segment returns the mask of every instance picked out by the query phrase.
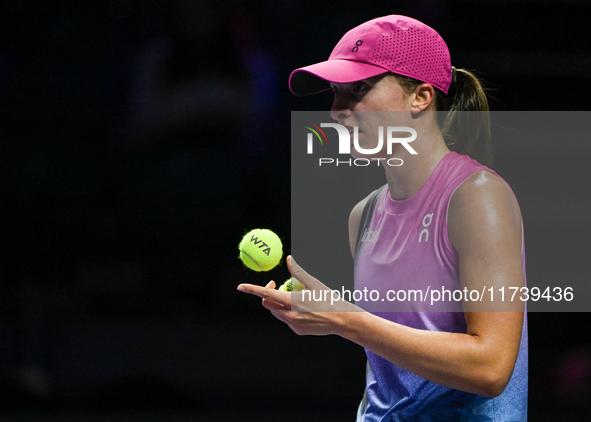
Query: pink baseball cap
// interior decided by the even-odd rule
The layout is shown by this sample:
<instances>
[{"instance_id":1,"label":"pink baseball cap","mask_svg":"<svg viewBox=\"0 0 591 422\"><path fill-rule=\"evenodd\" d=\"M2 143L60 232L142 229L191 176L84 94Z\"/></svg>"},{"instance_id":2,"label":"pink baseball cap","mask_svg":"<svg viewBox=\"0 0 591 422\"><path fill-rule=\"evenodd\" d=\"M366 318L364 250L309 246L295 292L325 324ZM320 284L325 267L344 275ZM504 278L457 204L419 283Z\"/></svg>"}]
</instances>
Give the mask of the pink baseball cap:
<instances>
[{"instance_id":1,"label":"pink baseball cap","mask_svg":"<svg viewBox=\"0 0 591 422\"><path fill-rule=\"evenodd\" d=\"M296 95L302 96L316 93L330 89L329 82L342 83L350 83L389 72L413 78L430 84L447 94L452 79L451 62L448 47L440 35L430 27L415 19L400 15L389 15L368 21L348 31L337 44L330 55L328 60L294 70L289 77L290 90Z\"/></svg>"}]
</instances>

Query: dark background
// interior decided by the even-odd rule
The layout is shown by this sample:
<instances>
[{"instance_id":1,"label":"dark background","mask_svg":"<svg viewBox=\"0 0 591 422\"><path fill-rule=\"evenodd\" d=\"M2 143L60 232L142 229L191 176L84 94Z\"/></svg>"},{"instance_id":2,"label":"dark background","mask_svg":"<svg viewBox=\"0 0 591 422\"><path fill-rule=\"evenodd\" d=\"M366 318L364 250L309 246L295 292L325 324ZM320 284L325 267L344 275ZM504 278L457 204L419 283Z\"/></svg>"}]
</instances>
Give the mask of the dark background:
<instances>
[{"instance_id":1,"label":"dark background","mask_svg":"<svg viewBox=\"0 0 591 422\"><path fill-rule=\"evenodd\" d=\"M325 2L288 0L274 1L167 1L107 0L100 2L9 0L0 3L0 230L4 246L0 263L0 420L34 421L351 420L363 391L364 350L337 337L298 337L264 310L258 300L235 291L240 282L260 283L287 278L285 263L266 275L249 272L237 258L237 244L247 228L271 227L284 241L286 254L290 252L290 110L327 110L331 94L298 99L290 94L286 82L292 69L326 59L335 43L349 28L377 16L394 13L413 16L436 28L450 46L453 65L476 70L490 89L492 110L588 110L591 91L591 49L587 18L591 5L576 1L424 1ZM572 148L567 136L556 138L556 144L499 147L493 167L510 183L521 202L525 223L529 279L589 279L590 202L589 191L591 148L583 142ZM530 313L530 421L586 420L591 402L591 352L587 313ZM150 90L148 81L156 81L160 90ZM188 34L189 27L209 29Z\"/></svg>"}]
</instances>

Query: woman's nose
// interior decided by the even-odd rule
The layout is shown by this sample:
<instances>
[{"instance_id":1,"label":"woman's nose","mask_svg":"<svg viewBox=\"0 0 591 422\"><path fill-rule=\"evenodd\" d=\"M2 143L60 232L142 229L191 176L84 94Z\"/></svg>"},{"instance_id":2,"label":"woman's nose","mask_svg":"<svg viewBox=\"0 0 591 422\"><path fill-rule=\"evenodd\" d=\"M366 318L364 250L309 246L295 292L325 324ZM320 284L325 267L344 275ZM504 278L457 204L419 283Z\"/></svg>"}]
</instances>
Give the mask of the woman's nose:
<instances>
[{"instance_id":1,"label":"woman's nose","mask_svg":"<svg viewBox=\"0 0 591 422\"><path fill-rule=\"evenodd\" d=\"M344 96L337 94L335 95L331 109L331 118L337 121L342 121L351 115L352 111L348 102Z\"/></svg>"}]
</instances>

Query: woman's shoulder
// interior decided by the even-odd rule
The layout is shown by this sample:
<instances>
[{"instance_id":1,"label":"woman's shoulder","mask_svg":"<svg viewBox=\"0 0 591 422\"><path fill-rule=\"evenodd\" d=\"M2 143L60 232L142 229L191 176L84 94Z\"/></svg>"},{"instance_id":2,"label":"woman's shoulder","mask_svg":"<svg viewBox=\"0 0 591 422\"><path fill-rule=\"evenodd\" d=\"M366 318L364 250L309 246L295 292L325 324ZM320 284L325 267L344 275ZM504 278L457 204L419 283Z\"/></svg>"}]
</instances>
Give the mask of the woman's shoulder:
<instances>
[{"instance_id":1,"label":"woman's shoulder","mask_svg":"<svg viewBox=\"0 0 591 422\"><path fill-rule=\"evenodd\" d=\"M487 169L483 169L476 172L468 177L464 182L460 184L451 197L448 214L448 231L450 235L450 240L464 236L471 236L485 234L487 230L503 227L517 233L521 233L521 213L519 205L514 193L506 181L494 172Z\"/></svg>"},{"instance_id":2,"label":"woman's shoulder","mask_svg":"<svg viewBox=\"0 0 591 422\"><path fill-rule=\"evenodd\" d=\"M517 202L514 194L508 183L500 176L493 171L487 168L483 168L475 172L468 177L457 187L452 196L451 201L460 204L466 202L470 203L476 200L490 200L496 198L499 200L503 199L512 202Z\"/></svg>"}]
</instances>

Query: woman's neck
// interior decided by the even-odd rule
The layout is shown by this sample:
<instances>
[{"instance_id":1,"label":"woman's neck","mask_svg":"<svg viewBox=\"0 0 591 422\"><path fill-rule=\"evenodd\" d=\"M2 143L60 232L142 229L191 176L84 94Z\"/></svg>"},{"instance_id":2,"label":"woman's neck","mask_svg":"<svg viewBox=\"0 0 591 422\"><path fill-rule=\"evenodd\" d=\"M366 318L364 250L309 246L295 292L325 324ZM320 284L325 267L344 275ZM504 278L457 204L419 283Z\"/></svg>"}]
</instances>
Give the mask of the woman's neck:
<instances>
[{"instance_id":1,"label":"woman's neck","mask_svg":"<svg viewBox=\"0 0 591 422\"><path fill-rule=\"evenodd\" d=\"M415 194L422 188L441 160L450 151L445 142L441 133L438 131L429 136L428 134L421 136L420 142L414 142L418 145L412 147L417 151L417 155L412 155L405 149L400 149L394 156L403 160L403 165L395 167L385 166L386 177L390 192L391 199L396 200L401 200L409 198Z\"/></svg>"}]
</instances>

